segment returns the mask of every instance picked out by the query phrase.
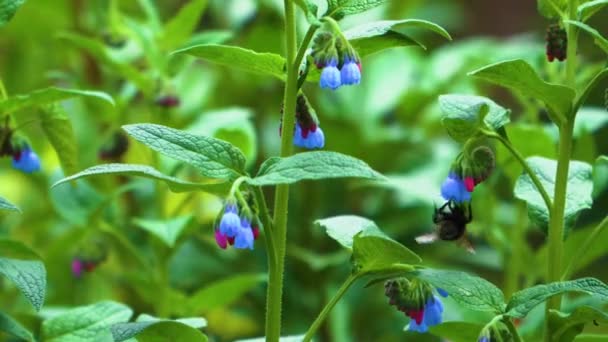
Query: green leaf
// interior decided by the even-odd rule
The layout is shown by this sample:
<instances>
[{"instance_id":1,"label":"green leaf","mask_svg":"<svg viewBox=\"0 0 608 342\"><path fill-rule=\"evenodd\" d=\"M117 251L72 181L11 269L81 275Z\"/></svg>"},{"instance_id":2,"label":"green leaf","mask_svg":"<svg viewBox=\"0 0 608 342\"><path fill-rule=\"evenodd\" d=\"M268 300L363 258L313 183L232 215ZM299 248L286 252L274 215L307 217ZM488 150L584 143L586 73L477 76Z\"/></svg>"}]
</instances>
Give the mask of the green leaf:
<instances>
[{"instance_id":1,"label":"green leaf","mask_svg":"<svg viewBox=\"0 0 608 342\"><path fill-rule=\"evenodd\" d=\"M190 2L182 6L177 14L169 21L165 25L162 36L160 40L160 45L164 50L168 51L181 45L187 41L195 30L201 16L206 8L208 1L206 0L190 0Z\"/></svg>"},{"instance_id":2,"label":"green leaf","mask_svg":"<svg viewBox=\"0 0 608 342\"><path fill-rule=\"evenodd\" d=\"M449 321L435 326L430 327L429 330L432 334L452 342L466 342L477 341L480 333L484 326L481 324L476 323L466 322Z\"/></svg>"},{"instance_id":3,"label":"green leaf","mask_svg":"<svg viewBox=\"0 0 608 342\"><path fill-rule=\"evenodd\" d=\"M0 331L11 335L22 340L27 341L35 341L34 337L31 332L24 327L17 321L8 315L0 311Z\"/></svg>"},{"instance_id":4,"label":"green leaf","mask_svg":"<svg viewBox=\"0 0 608 342\"><path fill-rule=\"evenodd\" d=\"M112 335L109 328L114 324L128 321L132 314L132 310L128 307L122 304L110 301L103 301L92 305L74 308L52 317L44 321L42 325L42 335L44 341L53 342L86 341L112 341Z\"/></svg>"},{"instance_id":5,"label":"green leaf","mask_svg":"<svg viewBox=\"0 0 608 342\"><path fill-rule=\"evenodd\" d=\"M44 107L40 115L41 127L57 154L63 170L65 174L71 174L77 172L78 168L76 138L70 121L67 117L63 109L60 105L57 104Z\"/></svg>"},{"instance_id":6,"label":"green leaf","mask_svg":"<svg viewBox=\"0 0 608 342\"><path fill-rule=\"evenodd\" d=\"M315 24L316 26L319 22L318 18L317 20L318 11L318 7L316 4L309 0L294 0L294 1L304 12L307 19L310 24Z\"/></svg>"},{"instance_id":7,"label":"green leaf","mask_svg":"<svg viewBox=\"0 0 608 342\"><path fill-rule=\"evenodd\" d=\"M575 337L583 331L585 324L593 322L596 324L608 324L608 315L594 308L587 306L577 307L572 313L565 313L554 310L550 310L549 317L549 330L551 333L551 341L558 342L568 342L573 341Z\"/></svg>"},{"instance_id":8,"label":"green leaf","mask_svg":"<svg viewBox=\"0 0 608 342\"><path fill-rule=\"evenodd\" d=\"M326 14L323 16L330 16L338 20L342 19L344 16L349 15L357 14L379 6L389 1L390 0L336 0L332 1L328 1L328 8Z\"/></svg>"},{"instance_id":9,"label":"green leaf","mask_svg":"<svg viewBox=\"0 0 608 342\"><path fill-rule=\"evenodd\" d=\"M6 25L12 18L20 6L25 3L25 0L0 0L0 28Z\"/></svg>"},{"instance_id":10,"label":"green leaf","mask_svg":"<svg viewBox=\"0 0 608 342\"><path fill-rule=\"evenodd\" d=\"M229 305L261 283L267 281L267 274L240 274L228 277L212 283L199 290L189 298L187 304L191 311L198 312L206 312L217 308L224 307Z\"/></svg>"},{"instance_id":11,"label":"green leaf","mask_svg":"<svg viewBox=\"0 0 608 342\"><path fill-rule=\"evenodd\" d=\"M504 306L504 296L501 290L487 280L458 271L451 271L428 269L423 269L416 272L417 277L428 282L434 286L446 290L450 297L463 306L476 311L487 311L497 313L503 312Z\"/></svg>"},{"instance_id":12,"label":"green leaf","mask_svg":"<svg viewBox=\"0 0 608 342\"><path fill-rule=\"evenodd\" d=\"M506 308L507 315L516 318L523 318L536 306L544 302L549 298L553 296L568 292L576 292L585 293L590 295L602 302L608 301L608 286L602 282L594 278L582 278L576 280L560 282L556 282L544 285L539 285L522 290L515 293L510 300Z\"/></svg>"},{"instance_id":13,"label":"green leaf","mask_svg":"<svg viewBox=\"0 0 608 342\"><path fill-rule=\"evenodd\" d=\"M393 273L397 270L402 269L413 264L419 264L422 260L419 256L398 242L390 238L380 231L375 229L367 229L357 233L354 238L352 246L353 252L352 260L354 268L354 272L361 274L372 274Z\"/></svg>"},{"instance_id":14,"label":"green leaf","mask_svg":"<svg viewBox=\"0 0 608 342\"><path fill-rule=\"evenodd\" d=\"M20 212L19 208L14 205L5 199L1 197L0 198L0 210L2 210L15 211Z\"/></svg>"},{"instance_id":15,"label":"green leaf","mask_svg":"<svg viewBox=\"0 0 608 342\"><path fill-rule=\"evenodd\" d=\"M103 92L60 88L52 87L34 91L30 93L22 95L16 95L4 100L0 101L0 114L6 114L30 107L47 105L59 101L65 100L76 97L87 97L99 99L111 104L114 105L113 99L107 94Z\"/></svg>"},{"instance_id":16,"label":"green leaf","mask_svg":"<svg viewBox=\"0 0 608 342\"><path fill-rule=\"evenodd\" d=\"M187 132L155 124L134 124L122 126L124 130L135 139L156 151L171 158L190 164L200 171L202 175L213 178L234 179L245 174L245 158L242 152L227 142L214 138L194 135Z\"/></svg>"},{"instance_id":17,"label":"green leaf","mask_svg":"<svg viewBox=\"0 0 608 342\"><path fill-rule=\"evenodd\" d=\"M520 59L506 61L500 62L490 65L469 73L469 75L475 76L522 93L525 96L539 99L548 107L551 118L556 124L561 124L571 111L575 95L575 91L568 87L543 81L529 64L525 61Z\"/></svg>"},{"instance_id":18,"label":"green leaf","mask_svg":"<svg viewBox=\"0 0 608 342\"><path fill-rule=\"evenodd\" d=\"M273 76L284 81L285 77L284 69L286 62L282 56L271 53L260 53L255 51L234 46L211 44L203 44L189 47L175 51L171 54L188 54L218 64L257 74Z\"/></svg>"},{"instance_id":19,"label":"green leaf","mask_svg":"<svg viewBox=\"0 0 608 342\"><path fill-rule=\"evenodd\" d=\"M89 55L95 58L116 73L130 81L147 96L152 96L155 91L156 82L127 62L123 60L123 57L112 52L104 43L81 35L70 33L60 33L57 37L62 40L67 42L72 45L89 53Z\"/></svg>"},{"instance_id":20,"label":"green leaf","mask_svg":"<svg viewBox=\"0 0 608 342\"><path fill-rule=\"evenodd\" d=\"M282 336L279 338L279 342L302 342L305 335L295 335L291 336ZM258 337L260 338L242 339L237 340L234 342L265 342L268 340L264 337Z\"/></svg>"},{"instance_id":21,"label":"green leaf","mask_svg":"<svg viewBox=\"0 0 608 342\"><path fill-rule=\"evenodd\" d=\"M604 68L593 77L585 87L584 89L576 99L575 108L580 109L584 103L591 92L593 90L608 76L608 68Z\"/></svg>"},{"instance_id":22,"label":"green leaf","mask_svg":"<svg viewBox=\"0 0 608 342\"><path fill-rule=\"evenodd\" d=\"M260 186L282 184L290 184L304 180L314 180L352 177L379 180L385 180L384 176L370 168L365 162L355 158L335 152L321 151L305 152L284 158L271 158L264 162L260 168L258 175L254 178L247 181L251 184Z\"/></svg>"},{"instance_id":23,"label":"green leaf","mask_svg":"<svg viewBox=\"0 0 608 342\"><path fill-rule=\"evenodd\" d=\"M190 223L193 217L191 214L187 216L177 217L171 219L161 220L139 219L137 218L133 220L136 225L154 235L164 242L168 247L173 248L177 240Z\"/></svg>"},{"instance_id":24,"label":"green leaf","mask_svg":"<svg viewBox=\"0 0 608 342\"><path fill-rule=\"evenodd\" d=\"M608 55L608 40L601 35L597 30L588 25L581 22L570 20L565 20L564 22L578 27L592 36L596 45L602 49Z\"/></svg>"},{"instance_id":25,"label":"green leaf","mask_svg":"<svg viewBox=\"0 0 608 342\"><path fill-rule=\"evenodd\" d=\"M345 248L352 249L354 237L361 231L374 231L379 233L381 231L374 222L368 219L362 217L351 215L345 215L343 216L337 216L315 221L315 224L325 229L327 234Z\"/></svg>"},{"instance_id":26,"label":"green leaf","mask_svg":"<svg viewBox=\"0 0 608 342\"><path fill-rule=\"evenodd\" d=\"M537 0L537 7L540 14L549 19L552 19L560 17L566 11L567 7L567 0Z\"/></svg>"},{"instance_id":27,"label":"green leaf","mask_svg":"<svg viewBox=\"0 0 608 342\"><path fill-rule=\"evenodd\" d=\"M147 315L140 315L135 322L127 323L119 323L111 326L111 332L115 342L121 342L136 337L138 342L151 341L207 341L207 337L198 330L206 326L206 321L201 318L197 318L170 320L166 320Z\"/></svg>"},{"instance_id":28,"label":"green leaf","mask_svg":"<svg viewBox=\"0 0 608 342\"><path fill-rule=\"evenodd\" d=\"M401 32L402 29L410 28L414 28L426 30L434 32L451 41L451 37L447 31L440 26L429 21L413 19L406 19L404 20L389 20L372 22L357 26L344 32L345 36L361 57L375 53L385 49L396 47L405 46L418 45L425 49L425 46L406 35Z\"/></svg>"},{"instance_id":29,"label":"green leaf","mask_svg":"<svg viewBox=\"0 0 608 342\"><path fill-rule=\"evenodd\" d=\"M592 168L589 164L578 161L571 161L569 169L565 213L565 220L566 228L564 232L564 237L569 233L569 229L573 226L578 215L581 210L591 208L593 184L592 179ZM516 197L526 202L528 206L528 212L531 219L542 228L546 230L549 220L549 212L540 194L527 174L522 174L518 179L515 185L514 193ZM525 160L539 179L546 192L552 197L554 193L557 162L553 160L540 157L530 157Z\"/></svg>"},{"instance_id":30,"label":"green leaf","mask_svg":"<svg viewBox=\"0 0 608 342\"><path fill-rule=\"evenodd\" d=\"M460 142L464 142L478 133L481 128L488 128L492 130L496 130L510 122L509 116L510 112L489 99L484 97L471 95L451 95L443 95L439 97L439 103L442 114L442 123L451 137Z\"/></svg>"},{"instance_id":31,"label":"green leaf","mask_svg":"<svg viewBox=\"0 0 608 342\"><path fill-rule=\"evenodd\" d=\"M180 179L166 175L151 167L146 165L124 164L117 164L104 164L91 167L78 173L57 181L52 187L81 178L104 175L120 175L135 176L153 179L163 182L168 185L170 190L174 192L182 192L203 191L222 196L228 193L230 188L231 184L226 182L218 183L196 183L184 181Z\"/></svg>"},{"instance_id":32,"label":"green leaf","mask_svg":"<svg viewBox=\"0 0 608 342\"><path fill-rule=\"evenodd\" d=\"M604 189L608 186L608 156L601 156L596 159L593 170L593 197L599 196Z\"/></svg>"},{"instance_id":33,"label":"green leaf","mask_svg":"<svg viewBox=\"0 0 608 342\"><path fill-rule=\"evenodd\" d=\"M46 269L41 259L36 253L20 242L2 239L0 242L0 273L12 281L16 286L26 297L36 310L40 310L44 302L46 286Z\"/></svg>"},{"instance_id":34,"label":"green leaf","mask_svg":"<svg viewBox=\"0 0 608 342\"><path fill-rule=\"evenodd\" d=\"M582 22L586 21L605 6L608 5L608 0L596 0L592 1L589 1L582 4L577 8L578 16Z\"/></svg>"}]
</instances>

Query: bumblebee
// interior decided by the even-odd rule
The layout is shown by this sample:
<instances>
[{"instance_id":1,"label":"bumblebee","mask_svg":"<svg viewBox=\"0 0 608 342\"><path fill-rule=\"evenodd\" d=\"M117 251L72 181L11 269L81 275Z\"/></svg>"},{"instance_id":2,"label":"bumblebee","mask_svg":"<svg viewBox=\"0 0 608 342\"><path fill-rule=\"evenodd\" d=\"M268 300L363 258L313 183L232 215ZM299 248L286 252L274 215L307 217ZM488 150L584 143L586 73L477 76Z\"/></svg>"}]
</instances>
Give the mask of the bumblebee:
<instances>
[{"instance_id":1,"label":"bumblebee","mask_svg":"<svg viewBox=\"0 0 608 342\"><path fill-rule=\"evenodd\" d=\"M416 242L420 244L425 244L432 243L438 240L451 241L456 241L471 253L475 253L473 246L466 237L466 225L472 221L473 217L470 201L466 207L458 204L450 200L438 208L436 206L432 218L436 230L432 233L423 235L416 238Z\"/></svg>"}]
</instances>

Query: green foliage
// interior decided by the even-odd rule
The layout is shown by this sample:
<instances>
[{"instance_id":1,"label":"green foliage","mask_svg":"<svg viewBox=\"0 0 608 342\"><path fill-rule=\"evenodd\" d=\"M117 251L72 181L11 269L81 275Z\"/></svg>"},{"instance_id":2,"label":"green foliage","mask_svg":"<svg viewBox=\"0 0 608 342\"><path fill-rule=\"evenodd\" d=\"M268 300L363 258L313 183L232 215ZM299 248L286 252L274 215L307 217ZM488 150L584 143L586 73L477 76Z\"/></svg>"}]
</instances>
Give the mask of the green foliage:
<instances>
[{"instance_id":1,"label":"green foliage","mask_svg":"<svg viewBox=\"0 0 608 342\"><path fill-rule=\"evenodd\" d=\"M564 122L566 117L570 113L575 95L575 91L568 87L543 81L530 65L525 60L512 60L495 63L472 72L468 74L514 90L522 94L536 98L544 102L549 109L549 113L552 119L556 124L560 124Z\"/></svg>"},{"instance_id":2,"label":"green foliage","mask_svg":"<svg viewBox=\"0 0 608 342\"><path fill-rule=\"evenodd\" d=\"M217 64L226 66L257 74L273 76L279 79L283 80L285 76L284 72L285 68L285 60L282 56L271 53L260 53L255 51L234 46L211 44L205 44L185 48L174 52L173 55L182 54L191 55Z\"/></svg>"},{"instance_id":3,"label":"green foliage","mask_svg":"<svg viewBox=\"0 0 608 342\"><path fill-rule=\"evenodd\" d=\"M354 27L344 32L344 35L356 50L361 57L373 54L381 51L385 49L406 46L417 45L423 48L426 46L400 31L410 28L430 31L438 34L446 39L451 40L451 37L447 31L440 26L429 21L413 19L406 19L404 20L398 20L390 21L390 20L370 22L359 26Z\"/></svg>"},{"instance_id":4,"label":"green foliage","mask_svg":"<svg viewBox=\"0 0 608 342\"><path fill-rule=\"evenodd\" d=\"M200 289L189 298L187 304L190 311L201 312L207 312L214 309L227 306L239 299L246 293L250 291L261 283L267 281L267 275L263 274L238 274L211 283Z\"/></svg>"},{"instance_id":5,"label":"green foliage","mask_svg":"<svg viewBox=\"0 0 608 342\"><path fill-rule=\"evenodd\" d=\"M25 0L0 0L0 28L6 25L12 18L15 14L19 7L25 3Z\"/></svg>"},{"instance_id":6,"label":"green foliage","mask_svg":"<svg viewBox=\"0 0 608 342\"><path fill-rule=\"evenodd\" d=\"M478 340L479 332L483 329L483 325L477 324L478 323L463 322L449 321L436 326L430 327L430 332L435 335L449 340L453 342L467 342L474 341Z\"/></svg>"},{"instance_id":7,"label":"green foliage","mask_svg":"<svg viewBox=\"0 0 608 342\"><path fill-rule=\"evenodd\" d=\"M586 306L577 307L572 313L565 313L551 309L549 316L549 326L551 333L551 341L562 342L566 342L574 340L574 338L582 332L586 324L593 322L593 324L604 324L608 323L608 315L592 307Z\"/></svg>"},{"instance_id":8,"label":"green foliage","mask_svg":"<svg viewBox=\"0 0 608 342\"><path fill-rule=\"evenodd\" d=\"M162 36L160 40L160 47L167 51L169 51L187 42L192 34L195 30L199 20L207 5L208 0L190 0L188 3L182 6L177 14L169 21L165 25Z\"/></svg>"},{"instance_id":9,"label":"green foliage","mask_svg":"<svg viewBox=\"0 0 608 342\"><path fill-rule=\"evenodd\" d=\"M565 20L568 24L577 26L585 32L592 36L596 45L602 49L608 55L608 40L601 35L597 30L590 26L581 22L570 20Z\"/></svg>"},{"instance_id":10,"label":"green foliage","mask_svg":"<svg viewBox=\"0 0 608 342\"><path fill-rule=\"evenodd\" d=\"M568 2L567 0L537 0L537 7L540 14L549 19L557 18L561 16L565 13Z\"/></svg>"},{"instance_id":11,"label":"green foliage","mask_svg":"<svg viewBox=\"0 0 608 342\"><path fill-rule=\"evenodd\" d=\"M375 232L380 233L379 229L373 221L362 217L351 215L345 215L343 216L336 216L315 221L315 224L325 229L326 234L338 242L341 246L352 250L354 238L358 233L363 231L368 232Z\"/></svg>"},{"instance_id":12,"label":"green foliage","mask_svg":"<svg viewBox=\"0 0 608 342\"><path fill-rule=\"evenodd\" d=\"M214 138L194 135L183 131L155 124L133 124L122 127L128 134L143 144L164 155L189 164L196 168L204 176L215 178L234 179L245 173L245 157L242 152L227 142Z\"/></svg>"},{"instance_id":13,"label":"green foliage","mask_svg":"<svg viewBox=\"0 0 608 342\"><path fill-rule=\"evenodd\" d=\"M458 271L449 271L430 269L423 269L416 272L417 277L430 283L434 286L443 289L448 292L449 296L463 306L476 311L487 311L497 313L502 313L504 309L504 296L501 290L487 280Z\"/></svg>"},{"instance_id":14,"label":"green foliage","mask_svg":"<svg viewBox=\"0 0 608 342\"><path fill-rule=\"evenodd\" d=\"M30 342L31 341L35 341L34 337L31 332L22 326L19 322L15 320L11 317L4 313L0 311L0 331L4 332L22 340Z\"/></svg>"},{"instance_id":15,"label":"green foliage","mask_svg":"<svg viewBox=\"0 0 608 342\"><path fill-rule=\"evenodd\" d=\"M78 97L93 98L101 100L113 105L114 103L112 97L105 93L96 91L56 88L53 87L39 90L23 95L16 95L0 101L0 113L9 113L14 112L32 107L48 105L56 102Z\"/></svg>"},{"instance_id":16,"label":"green foliage","mask_svg":"<svg viewBox=\"0 0 608 342\"><path fill-rule=\"evenodd\" d=\"M594 278L582 278L578 280L558 282L534 286L517 292L512 296L507 305L506 310L506 314L514 318L523 318L536 306L545 301L549 298L556 295L568 292L578 292L587 294L602 302L608 301L608 286L602 282Z\"/></svg>"},{"instance_id":17,"label":"green foliage","mask_svg":"<svg viewBox=\"0 0 608 342\"><path fill-rule=\"evenodd\" d=\"M509 111L500 106L491 100L480 96L464 95L443 95L439 97L440 108L443 114L442 123L451 137L460 142L464 142L478 134L483 129L496 130L510 122Z\"/></svg>"},{"instance_id":18,"label":"green foliage","mask_svg":"<svg viewBox=\"0 0 608 342\"><path fill-rule=\"evenodd\" d=\"M571 161L568 176L568 186L566 198L565 218L566 228L563 234L567 235L570 227L574 224L580 211L591 207L593 201L591 196L593 188L592 175L592 166L586 163L577 161ZM515 186L514 193L516 197L525 201L528 205L528 210L530 218L543 229L547 227L549 220L549 212L540 194L527 174L523 174L518 179ZM538 157L533 157L525 159L540 180L544 188L551 197L554 193L557 162L549 159Z\"/></svg>"},{"instance_id":19,"label":"green foliage","mask_svg":"<svg viewBox=\"0 0 608 342\"><path fill-rule=\"evenodd\" d=\"M155 236L168 246L168 247L173 248L176 242L185 229L186 229L192 220L192 215L177 217L169 219L163 220L142 219L138 218L134 219L134 223L139 227L147 231Z\"/></svg>"},{"instance_id":20,"label":"green foliage","mask_svg":"<svg viewBox=\"0 0 608 342\"><path fill-rule=\"evenodd\" d=\"M326 14L323 16L331 16L339 20L340 19L347 15L351 15L360 13L376 7L388 1L389 0L328 0L328 8Z\"/></svg>"},{"instance_id":21,"label":"green foliage","mask_svg":"<svg viewBox=\"0 0 608 342\"><path fill-rule=\"evenodd\" d=\"M599 11L605 6L608 5L608 0L594 0L592 1L587 1L580 4L577 10L578 16L582 22L584 22L591 18L595 14Z\"/></svg>"},{"instance_id":22,"label":"green foliage","mask_svg":"<svg viewBox=\"0 0 608 342\"><path fill-rule=\"evenodd\" d=\"M36 253L20 242L2 239L0 242L0 273L12 281L28 300L36 310L40 310L44 302L46 290L46 269L40 257Z\"/></svg>"},{"instance_id":23,"label":"green foliage","mask_svg":"<svg viewBox=\"0 0 608 342\"><path fill-rule=\"evenodd\" d=\"M206 327L207 322L201 318L195 318L171 320L166 320L143 314L137 318L136 322L115 324L111 326L111 330L112 336L115 342L119 342L134 338L138 341L181 341L179 340L201 342L207 341L207 337L201 333L198 329Z\"/></svg>"},{"instance_id":24,"label":"green foliage","mask_svg":"<svg viewBox=\"0 0 608 342\"><path fill-rule=\"evenodd\" d=\"M0 198L0 209L2 210L15 211L19 212L20 211L18 207L9 202L5 199L1 197Z\"/></svg>"},{"instance_id":25,"label":"green foliage","mask_svg":"<svg viewBox=\"0 0 608 342\"><path fill-rule=\"evenodd\" d=\"M77 150L77 145L76 140L71 123L62 107L58 105L52 105L44 108L40 113L40 120L42 129L46 136L58 155L64 173L69 174L75 173L78 169Z\"/></svg>"},{"instance_id":26,"label":"green foliage","mask_svg":"<svg viewBox=\"0 0 608 342\"><path fill-rule=\"evenodd\" d=\"M249 184L260 186L282 184L289 184L304 180L314 180L340 178L363 178L368 179L383 180L384 176L372 169L364 162L355 158L335 152L321 151L314 152L302 152L286 158L273 158L269 159L262 164L256 177L247 181Z\"/></svg>"},{"instance_id":27,"label":"green foliage","mask_svg":"<svg viewBox=\"0 0 608 342\"><path fill-rule=\"evenodd\" d=\"M45 341L51 341L55 342L85 340L108 341L113 341L112 334L109 329L115 324L128 321L132 314L132 310L128 307L122 304L110 301L104 301L92 305L71 309L45 320L42 325L42 335Z\"/></svg>"},{"instance_id":28,"label":"green foliage","mask_svg":"<svg viewBox=\"0 0 608 342\"><path fill-rule=\"evenodd\" d=\"M296 0L294 1L304 12L306 17L309 23L317 25L319 22L317 18L318 12L318 7L313 1L309 0Z\"/></svg>"},{"instance_id":29,"label":"green foliage","mask_svg":"<svg viewBox=\"0 0 608 342\"><path fill-rule=\"evenodd\" d=\"M422 259L419 256L406 247L377 230L371 230L367 229L356 234L353 240L353 256L352 261L355 272L362 274L377 274L401 272L414 268L409 265L421 263Z\"/></svg>"}]
</instances>

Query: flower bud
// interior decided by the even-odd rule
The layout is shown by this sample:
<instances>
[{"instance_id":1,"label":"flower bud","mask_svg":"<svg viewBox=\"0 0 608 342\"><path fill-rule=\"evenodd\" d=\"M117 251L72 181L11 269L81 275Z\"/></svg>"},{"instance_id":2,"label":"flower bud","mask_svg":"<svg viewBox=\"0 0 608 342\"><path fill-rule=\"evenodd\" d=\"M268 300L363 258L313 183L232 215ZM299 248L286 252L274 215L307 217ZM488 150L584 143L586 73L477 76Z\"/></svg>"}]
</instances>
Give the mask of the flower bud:
<instances>
[{"instance_id":1,"label":"flower bud","mask_svg":"<svg viewBox=\"0 0 608 342\"><path fill-rule=\"evenodd\" d=\"M556 59L561 62L565 60L567 56L567 45L568 39L566 31L558 24L553 24L548 27L546 34L546 53L548 61L552 62Z\"/></svg>"}]
</instances>

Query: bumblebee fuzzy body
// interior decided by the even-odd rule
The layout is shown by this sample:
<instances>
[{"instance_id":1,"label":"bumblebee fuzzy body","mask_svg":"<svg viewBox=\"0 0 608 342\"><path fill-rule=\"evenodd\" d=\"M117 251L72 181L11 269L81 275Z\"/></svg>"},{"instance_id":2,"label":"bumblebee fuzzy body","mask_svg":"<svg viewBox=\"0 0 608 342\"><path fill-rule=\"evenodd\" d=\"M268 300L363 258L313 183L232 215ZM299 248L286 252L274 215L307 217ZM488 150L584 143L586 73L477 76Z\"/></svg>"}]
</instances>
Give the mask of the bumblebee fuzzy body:
<instances>
[{"instance_id":1,"label":"bumblebee fuzzy body","mask_svg":"<svg viewBox=\"0 0 608 342\"><path fill-rule=\"evenodd\" d=\"M433 215L433 221L436 225L437 235L441 240L450 241L460 240L464 235L466 231L466 225L472 221L472 210L469 202L468 207L460 206L451 201L449 201L439 208L435 208L435 211Z\"/></svg>"}]
</instances>

